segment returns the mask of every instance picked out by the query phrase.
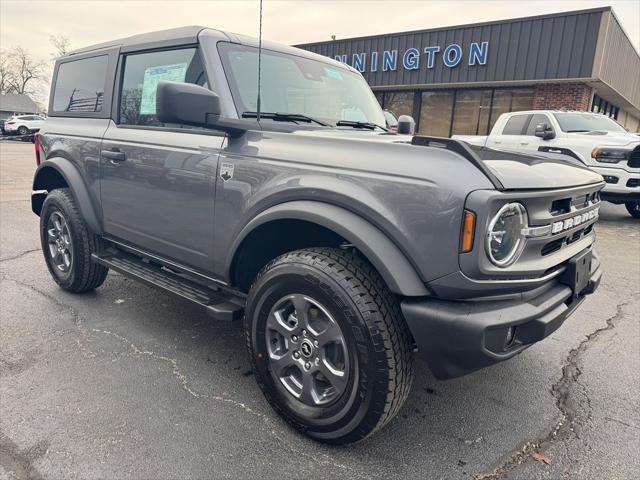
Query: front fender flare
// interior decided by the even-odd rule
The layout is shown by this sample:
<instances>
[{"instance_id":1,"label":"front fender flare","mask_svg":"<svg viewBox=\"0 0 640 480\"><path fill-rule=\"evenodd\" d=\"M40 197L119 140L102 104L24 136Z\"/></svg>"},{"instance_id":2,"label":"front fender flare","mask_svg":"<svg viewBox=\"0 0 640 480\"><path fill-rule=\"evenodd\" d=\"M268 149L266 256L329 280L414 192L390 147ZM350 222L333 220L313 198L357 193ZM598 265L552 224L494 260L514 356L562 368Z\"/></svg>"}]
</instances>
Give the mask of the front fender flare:
<instances>
[{"instance_id":1,"label":"front fender flare","mask_svg":"<svg viewBox=\"0 0 640 480\"><path fill-rule=\"evenodd\" d=\"M92 232L99 235L103 233L100 218L96 211L84 179L78 170L71 161L63 157L54 157L48 159L40 164L35 173L33 182L32 205L32 210L39 215L39 211L34 206L43 201L41 190L49 190L46 180L48 169L53 169L64 179L70 190L87 225Z\"/></svg>"},{"instance_id":2,"label":"front fender flare","mask_svg":"<svg viewBox=\"0 0 640 480\"><path fill-rule=\"evenodd\" d=\"M336 233L356 247L373 265L384 279L391 291L404 296L425 296L429 295L428 291L415 270L404 254L388 237L376 227L361 217L343 208L334 205L312 201L293 201L274 206L262 212L248 222L236 237L227 257L225 268L229 279L234 258L244 239L256 228L270 221L288 219L303 220L320 225Z\"/></svg>"}]
</instances>

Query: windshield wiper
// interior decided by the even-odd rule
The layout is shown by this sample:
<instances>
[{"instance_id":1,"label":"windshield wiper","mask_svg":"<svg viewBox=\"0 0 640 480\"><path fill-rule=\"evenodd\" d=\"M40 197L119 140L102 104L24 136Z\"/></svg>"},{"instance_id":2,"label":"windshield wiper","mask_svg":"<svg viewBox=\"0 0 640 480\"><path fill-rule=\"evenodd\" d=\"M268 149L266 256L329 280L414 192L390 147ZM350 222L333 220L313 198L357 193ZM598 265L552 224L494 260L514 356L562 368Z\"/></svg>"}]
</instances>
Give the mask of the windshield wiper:
<instances>
[{"instance_id":1,"label":"windshield wiper","mask_svg":"<svg viewBox=\"0 0 640 480\"><path fill-rule=\"evenodd\" d=\"M567 130L567 133L576 133L589 132L592 130L580 129L576 129L574 130Z\"/></svg>"},{"instance_id":2,"label":"windshield wiper","mask_svg":"<svg viewBox=\"0 0 640 480\"><path fill-rule=\"evenodd\" d=\"M341 120L336 123L336 126L350 126L354 128L362 128L366 129L375 130L376 128L380 128L384 131L388 131L387 129L377 124L369 122L354 121L346 120Z\"/></svg>"},{"instance_id":3,"label":"windshield wiper","mask_svg":"<svg viewBox=\"0 0 640 480\"><path fill-rule=\"evenodd\" d=\"M260 112L260 117L270 119L277 121L288 121L297 122L301 121L311 123L315 123L322 126L330 126L329 124L308 116L302 114L294 113L265 112ZM242 118L257 118L258 114L259 113L251 111L247 111L242 113Z\"/></svg>"}]
</instances>

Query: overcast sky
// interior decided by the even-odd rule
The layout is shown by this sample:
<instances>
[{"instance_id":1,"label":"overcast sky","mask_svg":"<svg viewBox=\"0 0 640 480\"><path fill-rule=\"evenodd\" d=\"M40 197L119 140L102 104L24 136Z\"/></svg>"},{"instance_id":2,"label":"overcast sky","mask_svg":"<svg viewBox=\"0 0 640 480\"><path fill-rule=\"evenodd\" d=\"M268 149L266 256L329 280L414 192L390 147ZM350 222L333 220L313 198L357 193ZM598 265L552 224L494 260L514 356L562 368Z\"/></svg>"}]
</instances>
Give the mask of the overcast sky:
<instances>
[{"instance_id":1,"label":"overcast sky","mask_svg":"<svg viewBox=\"0 0 640 480\"><path fill-rule=\"evenodd\" d=\"M636 49L640 51L640 0L592 0L501 0L497 1L477 0L456 1L344 0L265 0L263 36L270 40L291 44L328 40L332 34L342 38L496 20L611 5ZM65 34L71 41L72 47L76 48L129 35L173 27L196 24L256 36L258 31L258 0L134 1L121 0L99 1L84 0L70 1L48 1L0 0L0 47L9 48L15 45L22 45L43 58L48 58L53 50L48 41L50 34Z\"/></svg>"}]
</instances>

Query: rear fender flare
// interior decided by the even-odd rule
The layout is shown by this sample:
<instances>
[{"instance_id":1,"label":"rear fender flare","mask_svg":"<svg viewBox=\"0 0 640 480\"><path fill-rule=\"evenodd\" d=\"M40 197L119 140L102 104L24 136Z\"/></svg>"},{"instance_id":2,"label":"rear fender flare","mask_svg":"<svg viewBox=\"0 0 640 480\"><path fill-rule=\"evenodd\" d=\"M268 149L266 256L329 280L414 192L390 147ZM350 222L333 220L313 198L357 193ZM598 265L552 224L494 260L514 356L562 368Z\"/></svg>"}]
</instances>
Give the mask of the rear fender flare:
<instances>
[{"instance_id":1,"label":"rear fender flare","mask_svg":"<svg viewBox=\"0 0 640 480\"><path fill-rule=\"evenodd\" d=\"M44 199L42 191L46 190L49 191L46 180L47 173L52 169L62 176L69 188L89 229L94 233L100 235L102 234L102 223L94 205L85 182L81 174L71 161L63 157L54 157L46 160L37 168L33 181L32 208L37 215L41 214L36 207L37 203L41 206Z\"/></svg>"}]
</instances>

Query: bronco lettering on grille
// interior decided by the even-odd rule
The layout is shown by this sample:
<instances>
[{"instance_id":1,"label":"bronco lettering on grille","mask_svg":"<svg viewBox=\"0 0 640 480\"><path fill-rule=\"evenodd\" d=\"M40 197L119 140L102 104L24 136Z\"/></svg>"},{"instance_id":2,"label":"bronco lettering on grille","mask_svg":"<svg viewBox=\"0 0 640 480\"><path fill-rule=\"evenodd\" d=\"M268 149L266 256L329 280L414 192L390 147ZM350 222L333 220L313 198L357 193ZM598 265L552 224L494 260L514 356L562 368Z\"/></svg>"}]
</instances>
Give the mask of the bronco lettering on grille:
<instances>
[{"instance_id":1,"label":"bronco lettering on grille","mask_svg":"<svg viewBox=\"0 0 640 480\"><path fill-rule=\"evenodd\" d=\"M552 234L556 234L570 229L588 221L598 217L598 210L597 208L587 212L583 213L566 219L562 221L554 222L552 225Z\"/></svg>"}]
</instances>

